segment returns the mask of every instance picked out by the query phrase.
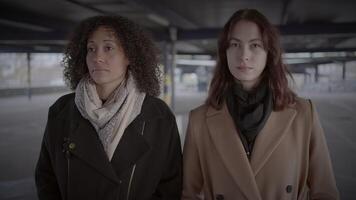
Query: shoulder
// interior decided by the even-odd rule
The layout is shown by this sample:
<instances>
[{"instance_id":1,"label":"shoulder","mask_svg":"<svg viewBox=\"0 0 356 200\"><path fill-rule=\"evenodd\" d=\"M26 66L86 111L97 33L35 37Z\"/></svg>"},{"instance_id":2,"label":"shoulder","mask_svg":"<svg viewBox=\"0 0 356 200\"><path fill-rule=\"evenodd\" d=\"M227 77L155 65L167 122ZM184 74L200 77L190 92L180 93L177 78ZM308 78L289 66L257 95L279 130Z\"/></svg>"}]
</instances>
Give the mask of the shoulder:
<instances>
[{"instance_id":1,"label":"shoulder","mask_svg":"<svg viewBox=\"0 0 356 200\"><path fill-rule=\"evenodd\" d=\"M296 101L294 105L292 107L298 111L305 112L311 111L311 110L313 106L313 104L311 100L309 99L303 98L298 96L297 98L296 96Z\"/></svg>"},{"instance_id":2,"label":"shoulder","mask_svg":"<svg viewBox=\"0 0 356 200\"><path fill-rule=\"evenodd\" d=\"M314 116L316 111L314 103L309 99L304 98L300 97L296 97L296 100L294 104L290 106L292 107L291 108L296 110L298 115L299 116L307 120L307 121L311 120Z\"/></svg>"},{"instance_id":3,"label":"shoulder","mask_svg":"<svg viewBox=\"0 0 356 200\"><path fill-rule=\"evenodd\" d=\"M191 110L189 114L189 122L191 126L197 128L197 129L201 129L202 127L206 126L206 119L209 113L209 111L214 110L213 108L205 104L203 104Z\"/></svg>"},{"instance_id":4,"label":"shoulder","mask_svg":"<svg viewBox=\"0 0 356 200\"><path fill-rule=\"evenodd\" d=\"M50 106L48 114L46 129L44 136L46 142L48 146L51 146L52 142L56 143L56 141L62 140L65 134L68 134L69 129L75 124L76 124L77 120L74 116L81 116L74 112L77 112L74 101L75 93L71 93L62 96L59 98Z\"/></svg>"},{"instance_id":5,"label":"shoulder","mask_svg":"<svg viewBox=\"0 0 356 200\"><path fill-rule=\"evenodd\" d=\"M74 101L75 93L71 93L62 96L55 101L55 103L50 106L49 111L49 117L56 117L60 115L60 113L64 112L68 106L74 105Z\"/></svg>"},{"instance_id":6,"label":"shoulder","mask_svg":"<svg viewBox=\"0 0 356 200\"><path fill-rule=\"evenodd\" d=\"M195 108L190 111L190 117L193 118L203 118L207 113L209 106L205 104L203 104Z\"/></svg>"},{"instance_id":7,"label":"shoulder","mask_svg":"<svg viewBox=\"0 0 356 200\"><path fill-rule=\"evenodd\" d=\"M146 95L142 107L142 111L141 111L146 117L153 118L157 118L155 117L162 118L174 118L174 114L173 113L166 103L162 100L156 97L148 95Z\"/></svg>"}]
</instances>

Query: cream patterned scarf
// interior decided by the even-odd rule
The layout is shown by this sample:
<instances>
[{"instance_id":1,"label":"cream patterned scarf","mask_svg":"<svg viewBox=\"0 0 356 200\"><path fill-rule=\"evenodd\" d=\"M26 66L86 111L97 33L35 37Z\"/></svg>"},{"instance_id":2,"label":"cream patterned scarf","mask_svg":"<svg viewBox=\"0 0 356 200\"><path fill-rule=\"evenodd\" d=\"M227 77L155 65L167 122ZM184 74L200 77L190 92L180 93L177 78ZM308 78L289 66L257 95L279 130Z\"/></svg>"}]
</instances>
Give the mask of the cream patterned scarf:
<instances>
[{"instance_id":1,"label":"cream patterned scarf","mask_svg":"<svg viewBox=\"0 0 356 200\"><path fill-rule=\"evenodd\" d=\"M140 114L142 105L145 97L145 93L139 92L134 79L130 73L128 78L121 83L112 93L104 103L99 99L95 84L88 76L82 78L76 89L75 96L75 103L82 116L89 121L95 128L110 161L111 160L115 150L127 126Z\"/></svg>"}]
</instances>

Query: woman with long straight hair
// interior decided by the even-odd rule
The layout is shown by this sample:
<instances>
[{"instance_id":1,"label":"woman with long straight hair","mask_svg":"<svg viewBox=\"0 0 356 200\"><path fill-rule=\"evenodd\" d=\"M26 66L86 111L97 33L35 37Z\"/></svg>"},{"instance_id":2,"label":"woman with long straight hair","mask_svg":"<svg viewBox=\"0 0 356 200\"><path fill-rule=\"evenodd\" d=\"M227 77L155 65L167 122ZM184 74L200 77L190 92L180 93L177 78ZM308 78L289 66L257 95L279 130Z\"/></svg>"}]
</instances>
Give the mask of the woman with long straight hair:
<instances>
[{"instance_id":1,"label":"woman with long straight hair","mask_svg":"<svg viewBox=\"0 0 356 200\"><path fill-rule=\"evenodd\" d=\"M209 94L205 104L191 111L188 125L183 153L183 199L206 199L210 200L237 199L263 200L298 199L339 199L326 141L314 105L311 101L298 97L288 86L287 75L291 75L282 61L282 52L277 30L261 13L253 9L244 9L234 13L225 25L218 42L218 60L210 87Z\"/></svg>"}]
</instances>

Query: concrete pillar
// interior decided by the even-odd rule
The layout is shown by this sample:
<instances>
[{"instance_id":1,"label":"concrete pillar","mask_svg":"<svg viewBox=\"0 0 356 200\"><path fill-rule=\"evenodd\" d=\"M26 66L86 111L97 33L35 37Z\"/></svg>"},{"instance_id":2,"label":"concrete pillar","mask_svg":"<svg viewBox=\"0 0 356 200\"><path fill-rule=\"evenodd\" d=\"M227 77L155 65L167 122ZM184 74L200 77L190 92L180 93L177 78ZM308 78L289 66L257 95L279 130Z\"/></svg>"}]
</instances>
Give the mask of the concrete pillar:
<instances>
[{"instance_id":1,"label":"concrete pillar","mask_svg":"<svg viewBox=\"0 0 356 200\"><path fill-rule=\"evenodd\" d=\"M346 63L344 60L342 63L342 80L345 80L346 78Z\"/></svg>"},{"instance_id":2,"label":"concrete pillar","mask_svg":"<svg viewBox=\"0 0 356 200\"><path fill-rule=\"evenodd\" d=\"M315 79L316 84L318 82L319 74L318 68L318 64L316 64L315 67L315 75L314 73Z\"/></svg>"},{"instance_id":3,"label":"concrete pillar","mask_svg":"<svg viewBox=\"0 0 356 200\"><path fill-rule=\"evenodd\" d=\"M170 71L171 67L171 44L168 42L164 42L163 49L163 61L164 65L163 72L163 98L166 103L171 107L171 91L172 93L171 75Z\"/></svg>"},{"instance_id":4,"label":"concrete pillar","mask_svg":"<svg viewBox=\"0 0 356 200\"><path fill-rule=\"evenodd\" d=\"M171 108L174 113L175 111L175 82L174 80L176 64L176 50L177 32L177 28L173 27L170 27L169 30L170 35L171 57L170 73L171 85Z\"/></svg>"},{"instance_id":5,"label":"concrete pillar","mask_svg":"<svg viewBox=\"0 0 356 200\"><path fill-rule=\"evenodd\" d=\"M32 82L31 84L32 81L31 78L31 55L28 51L27 54L27 78L28 88L27 92L28 96L28 99L31 100L32 95L31 86Z\"/></svg>"}]
</instances>

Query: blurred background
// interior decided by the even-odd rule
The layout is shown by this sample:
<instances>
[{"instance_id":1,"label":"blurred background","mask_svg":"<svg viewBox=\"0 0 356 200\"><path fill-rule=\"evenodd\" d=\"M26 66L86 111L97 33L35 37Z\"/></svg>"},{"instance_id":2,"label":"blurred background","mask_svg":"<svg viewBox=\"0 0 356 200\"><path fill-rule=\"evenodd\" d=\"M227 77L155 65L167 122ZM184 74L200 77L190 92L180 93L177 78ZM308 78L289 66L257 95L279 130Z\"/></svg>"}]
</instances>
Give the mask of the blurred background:
<instances>
[{"instance_id":1,"label":"blurred background","mask_svg":"<svg viewBox=\"0 0 356 200\"><path fill-rule=\"evenodd\" d=\"M175 114L183 142L189 111L204 102L216 61L217 37L224 24L236 9L255 8L262 12L279 29L284 50L283 58L293 75L292 87L300 96L312 99L316 104L327 139L335 173L337 183L342 199L349 200L356 199L356 56L356 0L272 0L268 1L256 0L144 0L27 0L0 0L0 199L8 200L37 199L35 189L33 176L45 125L49 106L61 95L71 92L63 82L61 61L69 33L82 20L88 17L105 14L118 14L129 18L142 26L153 35L157 46L161 49L160 63L163 73L161 98L167 102Z\"/></svg>"}]
</instances>

